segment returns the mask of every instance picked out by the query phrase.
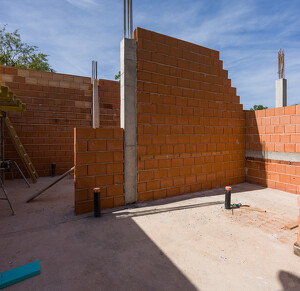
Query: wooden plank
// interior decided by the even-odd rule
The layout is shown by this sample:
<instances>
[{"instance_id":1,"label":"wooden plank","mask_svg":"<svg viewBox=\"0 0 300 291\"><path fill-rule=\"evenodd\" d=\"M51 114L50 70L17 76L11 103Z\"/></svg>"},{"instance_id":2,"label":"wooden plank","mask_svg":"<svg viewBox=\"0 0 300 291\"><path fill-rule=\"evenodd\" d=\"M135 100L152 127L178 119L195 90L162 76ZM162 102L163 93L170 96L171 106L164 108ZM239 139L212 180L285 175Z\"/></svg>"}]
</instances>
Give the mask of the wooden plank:
<instances>
[{"instance_id":1,"label":"wooden plank","mask_svg":"<svg viewBox=\"0 0 300 291\"><path fill-rule=\"evenodd\" d=\"M37 181L38 175L29 157L26 152L26 151L21 142L17 134L8 117L6 116L4 119L5 124L8 130L9 134L16 149L28 173L34 184Z\"/></svg>"},{"instance_id":2,"label":"wooden plank","mask_svg":"<svg viewBox=\"0 0 300 291\"><path fill-rule=\"evenodd\" d=\"M282 229L291 230L298 227L298 223L297 222L290 224L286 225L283 227L282 228Z\"/></svg>"},{"instance_id":3,"label":"wooden plank","mask_svg":"<svg viewBox=\"0 0 300 291\"><path fill-rule=\"evenodd\" d=\"M0 273L0 289L11 285L34 276L40 274L40 266L39 261L35 261L35 262L30 263L16 268L2 273Z\"/></svg>"}]
</instances>

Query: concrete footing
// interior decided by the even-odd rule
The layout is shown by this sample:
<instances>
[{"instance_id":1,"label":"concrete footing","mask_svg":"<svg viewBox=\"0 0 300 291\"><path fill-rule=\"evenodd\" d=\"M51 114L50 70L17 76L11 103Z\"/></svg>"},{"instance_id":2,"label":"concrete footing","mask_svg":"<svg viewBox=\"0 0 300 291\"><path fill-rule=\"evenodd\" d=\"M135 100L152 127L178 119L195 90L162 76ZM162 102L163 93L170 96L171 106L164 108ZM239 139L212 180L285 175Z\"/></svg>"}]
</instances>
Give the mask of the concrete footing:
<instances>
[{"instance_id":1,"label":"concrete footing","mask_svg":"<svg viewBox=\"0 0 300 291\"><path fill-rule=\"evenodd\" d=\"M137 202L137 63L136 48L137 50L136 40L124 38L121 42L121 85L120 83L121 91L121 101L120 116L121 126L124 130L124 181L125 203L127 204Z\"/></svg>"}]
</instances>

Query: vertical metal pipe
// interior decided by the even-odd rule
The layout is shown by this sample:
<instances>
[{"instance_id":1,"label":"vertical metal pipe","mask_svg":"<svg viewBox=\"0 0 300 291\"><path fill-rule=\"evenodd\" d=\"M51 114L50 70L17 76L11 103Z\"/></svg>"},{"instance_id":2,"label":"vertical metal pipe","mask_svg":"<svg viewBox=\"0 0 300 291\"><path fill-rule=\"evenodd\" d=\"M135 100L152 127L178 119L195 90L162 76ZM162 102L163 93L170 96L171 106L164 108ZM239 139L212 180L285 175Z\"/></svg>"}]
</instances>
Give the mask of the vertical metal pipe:
<instances>
[{"instance_id":1,"label":"vertical metal pipe","mask_svg":"<svg viewBox=\"0 0 300 291\"><path fill-rule=\"evenodd\" d=\"M96 188L92 189L94 190L94 217L100 217L101 215L101 207L100 192L100 188Z\"/></svg>"},{"instance_id":2,"label":"vertical metal pipe","mask_svg":"<svg viewBox=\"0 0 300 291\"><path fill-rule=\"evenodd\" d=\"M225 197L225 209L231 209L231 188L230 186L226 186L225 189L226 190Z\"/></svg>"},{"instance_id":3,"label":"vertical metal pipe","mask_svg":"<svg viewBox=\"0 0 300 291\"><path fill-rule=\"evenodd\" d=\"M130 25L131 29L130 34L130 38L134 37L132 36L133 32L133 22L132 7L132 0L130 0Z\"/></svg>"},{"instance_id":4,"label":"vertical metal pipe","mask_svg":"<svg viewBox=\"0 0 300 291\"><path fill-rule=\"evenodd\" d=\"M130 13L129 4L129 0L127 0L127 24L128 28L127 31L128 29L127 34L128 39L129 37L129 33L130 35L129 29L130 31L129 17Z\"/></svg>"},{"instance_id":5,"label":"vertical metal pipe","mask_svg":"<svg viewBox=\"0 0 300 291\"><path fill-rule=\"evenodd\" d=\"M56 173L56 165L57 164L53 163L51 165L51 176L54 177Z\"/></svg>"},{"instance_id":6,"label":"vertical metal pipe","mask_svg":"<svg viewBox=\"0 0 300 291\"><path fill-rule=\"evenodd\" d=\"M126 36L126 0L124 0L124 39Z\"/></svg>"}]
</instances>

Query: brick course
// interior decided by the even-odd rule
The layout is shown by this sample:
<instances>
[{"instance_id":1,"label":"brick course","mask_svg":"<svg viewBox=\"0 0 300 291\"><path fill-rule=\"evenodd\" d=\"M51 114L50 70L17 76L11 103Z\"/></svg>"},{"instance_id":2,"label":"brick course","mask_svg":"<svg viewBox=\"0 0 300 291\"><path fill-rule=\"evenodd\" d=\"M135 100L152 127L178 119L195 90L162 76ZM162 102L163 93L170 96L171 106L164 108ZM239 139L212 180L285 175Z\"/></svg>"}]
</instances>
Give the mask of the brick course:
<instances>
[{"instance_id":1,"label":"brick course","mask_svg":"<svg viewBox=\"0 0 300 291\"><path fill-rule=\"evenodd\" d=\"M138 149L138 200L143 201L157 199L216 187L228 184L234 184L243 182L245 178L244 169L245 162L244 153L244 114L235 89L228 78L228 72L222 69L222 62L219 58L219 52L190 43L143 29L137 28L134 33L138 48L137 53L137 73Z\"/></svg>"},{"instance_id":2,"label":"brick course","mask_svg":"<svg viewBox=\"0 0 300 291\"><path fill-rule=\"evenodd\" d=\"M93 188L99 187L101 192L101 208L110 208L124 205L123 184L123 129L117 128L75 128L74 130L75 182L75 213L78 214L93 211Z\"/></svg>"},{"instance_id":3,"label":"brick course","mask_svg":"<svg viewBox=\"0 0 300 291\"><path fill-rule=\"evenodd\" d=\"M255 111L245 111L246 123L246 150L266 151L290 153L300 153L300 105L292 106ZM246 181L291 193L300 194L300 162L293 162L274 160L246 158Z\"/></svg>"}]
</instances>

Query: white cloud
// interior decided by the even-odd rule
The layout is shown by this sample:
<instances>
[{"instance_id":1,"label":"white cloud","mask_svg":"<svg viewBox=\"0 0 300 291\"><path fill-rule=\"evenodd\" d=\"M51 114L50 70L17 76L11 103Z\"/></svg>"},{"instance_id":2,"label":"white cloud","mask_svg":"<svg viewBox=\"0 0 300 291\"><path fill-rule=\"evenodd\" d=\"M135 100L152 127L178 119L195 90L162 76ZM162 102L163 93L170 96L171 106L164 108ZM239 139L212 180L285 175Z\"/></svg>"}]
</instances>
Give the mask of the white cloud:
<instances>
[{"instance_id":1,"label":"white cloud","mask_svg":"<svg viewBox=\"0 0 300 291\"><path fill-rule=\"evenodd\" d=\"M93 0L65 0L72 5L76 6L80 8L88 8L98 5L96 4L98 3Z\"/></svg>"},{"instance_id":2,"label":"white cloud","mask_svg":"<svg viewBox=\"0 0 300 291\"><path fill-rule=\"evenodd\" d=\"M285 2L274 0L270 7L263 1L250 0L246 1L230 0L226 1L192 0L178 1L180 0L166 1L153 0L149 1L133 1L134 26L138 26L189 41L218 50L231 79L246 109L258 102L270 107L274 106L275 82L277 70L277 53L280 48L284 48L286 53L286 74L288 81L288 104L300 103L299 93L300 87L299 77L300 71L300 43L299 30L300 24L298 0ZM90 76L92 59L98 60L100 77L110 79L119 71L119 46L123 31L123 0L56 0L48 1L22 0L2 0L0 15L1 22L8 23L11 30L19 28L24 41L37 45L49 56L50 62L58 72Z\"/></svg>"}]
</instances>

